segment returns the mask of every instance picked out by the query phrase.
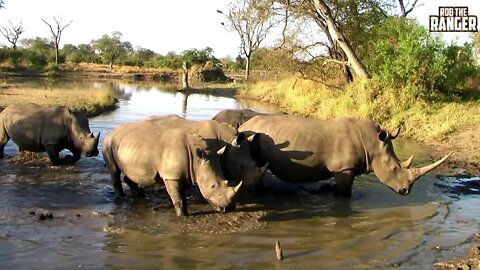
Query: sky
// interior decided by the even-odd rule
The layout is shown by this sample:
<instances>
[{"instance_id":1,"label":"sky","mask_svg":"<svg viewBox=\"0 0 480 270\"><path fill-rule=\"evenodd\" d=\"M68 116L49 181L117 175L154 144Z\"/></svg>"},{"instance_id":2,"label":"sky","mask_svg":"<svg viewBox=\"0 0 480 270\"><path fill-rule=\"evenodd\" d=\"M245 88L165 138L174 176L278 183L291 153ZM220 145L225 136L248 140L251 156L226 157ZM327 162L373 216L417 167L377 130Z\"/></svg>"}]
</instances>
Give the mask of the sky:
<instances>
[{"instance_id":1,"label":"sky","mask_svg":"<svg viewBox=\"0 0 480 270\"><path fill-rule=\"evenodd\" d=\"M201 49L208 47L213 48L215 56L219 58L230 56L234 58L239 54L239 38L235 33L229 32L220 24L222 17L216 10L225 10L229 0L139 0L133 1L115 0L4 0L5 9L0 10L0 26L9 26L9 19L15 26L22 22L25 31L20 38L44 37L48 39L51 35L49 29L42 19L54 25L53 16L63 19L63 24L73 21L62 33L61 46L65 44L86 44L107 34L118 31L123 34L123 41L129 41L134 47L139 46L163 54L173 51L180 53L185 50L196 48ZM480 19L480 0L419 0L423 5L414 10L412 16L417 18L423 24L428 26L429 15L437 15L439 6L467 6L471 15L477 15ZM458 39L461 44L469 37L468 33L444 35L446 40L453 40ZM0 37L0 44L10 45L1 35Z\"/></svg>"}]
</instances>

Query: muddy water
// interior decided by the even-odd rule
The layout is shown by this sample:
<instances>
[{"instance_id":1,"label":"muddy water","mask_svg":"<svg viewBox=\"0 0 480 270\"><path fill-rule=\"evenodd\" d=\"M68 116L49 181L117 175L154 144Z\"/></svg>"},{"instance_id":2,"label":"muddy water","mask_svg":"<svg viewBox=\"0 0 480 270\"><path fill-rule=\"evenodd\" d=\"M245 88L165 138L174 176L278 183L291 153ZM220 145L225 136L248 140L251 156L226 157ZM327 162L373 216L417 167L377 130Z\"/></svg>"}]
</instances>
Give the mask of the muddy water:
<instances>
[{"instance_id":1,"label":"muddy water","mask_svg":"<svg viewBox=\"0 0 480 270\"><path fill-rule=\"evenodd\" d=\"M381 184L371 175L357 177L351 199L341 199L329 194L316 194L317 184L300 186L286 184L270 176L266 181L270 189L262 194L242 195L236 211L224 214L215 213L199 197L195 190L191 190L189 198L189 211L194 214L186 218L177 218L165 190L161 187L149 190L147 199L126 198L123 202L114 202L108 174L103 166L102 157L81 159L75 166L59 167L51 166L45 157L18 157L16 145L9 143L6 149L6 158L0 161L0 264L3 269L207 269L398 269L430 269L434 262L462 256L472 240L471 235L479 231L480 201L479 178L464 179L448 176L449 172L442 176L429 175L416 183L412 193L407 196L400 196ZM210 119L219 109L245 107L242 103L230 98L191 94L186 100L184 95L142 85L122 84L118 87L124 94L118 110L91 119L92 131L106 134L120 123L142 119L153 114L177 113L192 119ZM428 161L428 150L411 142L401 141L394 146L401 159L415 153L417 165ZM282 262L275 259L274 244L278 239L281 243L285 258ZM39 220L41 214L53 213L51 219ZM269 111L273 109L247 105L259 110Z\"/></svg>"}]
</instances>

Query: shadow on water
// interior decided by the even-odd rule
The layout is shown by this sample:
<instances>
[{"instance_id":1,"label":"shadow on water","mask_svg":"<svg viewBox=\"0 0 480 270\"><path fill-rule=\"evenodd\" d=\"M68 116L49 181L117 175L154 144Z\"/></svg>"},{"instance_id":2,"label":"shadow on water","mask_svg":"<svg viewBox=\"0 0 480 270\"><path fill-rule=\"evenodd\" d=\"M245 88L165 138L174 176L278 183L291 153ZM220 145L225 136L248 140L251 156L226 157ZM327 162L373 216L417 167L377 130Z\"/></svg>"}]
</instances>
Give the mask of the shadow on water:
<instances>
[{"instance_id":1,"label":"shadow on water","mask_svg":"<svg viewBox=\"0 0 480 270\"><path fill-rule=\"evenodd\" d=\"M140 269L214 269L235 268L270 269L274 268L295 269L383 269L393 267L403 269L430 269L433 262L459 256L467 239L479 230L480 208L479 179L428 175L416 182L409 196L400 196L379 182L375 175L365 175L356 178L351 199L339 198L330 193L318 193L321 183L296 185L287 183L270 176L266 178L266 189L256 195L246 190L239 196L237 210L223 214L214 212L194 188L189 191L188 206L191 216L178 218L163 187L148 190L146 199L127 197L121 201L114 201L109 175L104 167L102 157L83 158L73 166L51 166L45 156L28 161L16 160L18 153L17 147L9 141L6 150L6 157L0 161L0 262L4 268L19 269L33 267L55 269L87 268ZM141 84L120 83L115 86L122 94L118 110L90 119L92 132L102 131L100 146L109 132L121 123L141 120L151 115L179 114L191 119L209 119L221 109L243 108L242 104L231 98L172 92L153 85L144 88ZM429 162L429 150L409 141L395 140L395 151L403 161L412 154L416 155L415 165ZM281 263L275 260L274 245L277 240L281 242L285 258ZM53 219L39 220L39 213L53 212ZM269 112L271 108L250 107L246 107Z\"/></svg>"}]
</instances>

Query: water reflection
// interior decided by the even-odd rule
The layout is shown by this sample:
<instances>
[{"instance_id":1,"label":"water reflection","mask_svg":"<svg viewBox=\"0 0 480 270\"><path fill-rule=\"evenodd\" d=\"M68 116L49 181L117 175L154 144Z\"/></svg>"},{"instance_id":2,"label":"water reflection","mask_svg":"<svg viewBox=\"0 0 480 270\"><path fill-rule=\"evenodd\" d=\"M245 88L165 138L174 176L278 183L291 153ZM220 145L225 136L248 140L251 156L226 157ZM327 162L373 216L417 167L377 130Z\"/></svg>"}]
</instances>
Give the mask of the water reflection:
<instances>
[{"instance_id":1,"label":"water reflection","mask_svg":"<svg viewBox=\"0 0 480 270\"><path fill-rule=\"evenodd\" d=\"M74 166L57 169L46 164L12 164L8 158L0 161L0 264L6 269L46 268L69 269L73 268L210 269L238 268L263 269L281 268L290 269L382 269L397 265L401 269L429 269L433 262L459 255L456 248L478 230L480 211L479 205L478 179L458 179L428 175L417 182L409 196L399 196L382 184L373 175L364 175L355 179L352 199L339 199L332 195L311 192L308 186L288 185L272 177L268 192L259 197L242 197L236 211L224 214L209 212L210 207L190 196L191 210L201 214L182 219L176 217L165 190L149 191L149 199L134 199L129 197L121 203L114 203L110 180L100 156L95 158L83 158ZM141 120L151 115L178 114L191 119L209 119L222 109L250 108L262 111L275 111L258 103L239 101L232 98L172 91L161 85L100 81L74 81L72 89L83 83L95 88L110 85L120 93L119 109L90 119L92 132L102 131L100 146L108 133L122 123ZM395 151L402 160L415 153L417 162L424 162L428 155L427 150L409 141L395 140ZM54 211L54 220L41 222L27 213L31 211ZM275 260L273 246L279 239L284 250L285 260L279 263ZM10 141L5 152L7 156L17 155L17 147ZM451 187L456 194L459 188L465 189L465 193L454 197L449 195ZM42 82L38 87L54 87L58 82ZM449 252L438 252L437 246Z\"/></svg>"}]
</instances>

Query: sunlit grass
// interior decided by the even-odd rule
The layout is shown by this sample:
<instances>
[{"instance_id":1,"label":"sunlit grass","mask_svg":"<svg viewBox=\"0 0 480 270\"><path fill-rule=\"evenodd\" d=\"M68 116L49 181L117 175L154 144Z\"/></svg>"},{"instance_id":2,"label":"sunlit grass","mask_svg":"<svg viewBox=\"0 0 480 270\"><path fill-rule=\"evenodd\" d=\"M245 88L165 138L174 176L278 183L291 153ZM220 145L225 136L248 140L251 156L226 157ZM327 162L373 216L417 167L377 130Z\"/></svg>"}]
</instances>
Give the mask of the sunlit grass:
<instances>
[{"instance_id":1,"label":"sunlit grass","mask_svg":"<svg viewBox=\"0 0 480 270\"><path fill-rule=\"evenodd\" d=\"M109 73L130 74L141 73L145 74L166 73L179 73L180 70L164 68L153 68L133 66L118 65L114 65L112 70L108 64L81 63L66 63L60 65L60 69L64 71L71 72L99 73Z\"/></svg>"},{"instance_id":2,"label":"sunlit grass","mask_svg":"<svg viewBox=\"0 0 480 270\"><path fill-rule=\"evenodd\" d=\"M480 103L477 94L468 93L468 98L453 98L448 100L439 98L436 100L426 101L422 99L414 99L409 96L401 89L386 88L377 80L359 80L349 85L344 89L332 89L313 81L296 78L290 78L279 81L265 81L252 84L244 88L239 92L239 96L266 101L280 106L285 111L315 118L322 119L344 116L349 116L372 119L378 122L383 126L392 130L402 125L404 135L421 140L440 140L452 133L480 124Z\"/></svg>"},{"instance_id":3,"label":"sunlit grass","mask_svg":"<svg viewBox=\"0 0 480 270\"><path fill-rule=\"evenodd\" d=\"M62 105L74 108L80 108L84 107L87 111L89 115L97 115L103 111L114 108L117 101L117 95L115 90L111 88L89 88L65 89L34 88L18 86L12 86L6 88L0 89L0 107L4 108L9 105L30 103L34 103L45 106Z\"/></svg>"}]
</instances>

